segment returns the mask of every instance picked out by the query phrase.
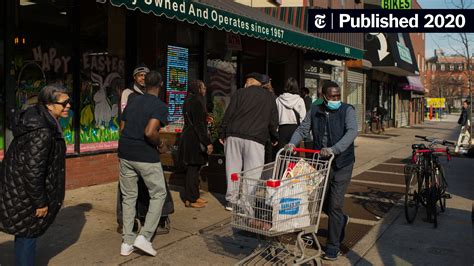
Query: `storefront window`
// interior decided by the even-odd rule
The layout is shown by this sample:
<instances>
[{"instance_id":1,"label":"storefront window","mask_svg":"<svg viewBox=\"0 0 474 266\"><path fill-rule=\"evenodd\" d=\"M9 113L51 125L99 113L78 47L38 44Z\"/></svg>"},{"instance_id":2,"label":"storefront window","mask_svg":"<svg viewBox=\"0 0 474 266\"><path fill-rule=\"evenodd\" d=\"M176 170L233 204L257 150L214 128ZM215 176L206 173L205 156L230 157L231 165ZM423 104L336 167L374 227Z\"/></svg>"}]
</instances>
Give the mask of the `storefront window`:
<instances>
[{"instance_id":1,"label":"storefront window","mask_svg":"<svg viewBox=\"0 0 474 266\"><path fill-rule=\"evenodd\" d=\"M72 44L70 40L71 16L71 12L73 5L73 0L66 0L59 3L48 2L37 2L31 5L19 5L19 27L15 30L14 41L14 69L16 77L16 105L17 109L24 109L37 103L37 96L39 91L47 84L57 83L66 86L72 93L72 69L71 65L72 51ZM61 118L60 121L68 148L68 152L73 152L74 137L73 116L75 115L71 109L68 118Z\"/></svg>"},{"instance_id":2,"label":"storefront window","mask_svg":"<svg viewBox=\"0 0 474 266\"><path fill-rule=\"evenodd\" d=\"M237 90L237 53L242 49L241 36L219 31L213 31L208 33L207 52L207 74L206 72L208 100L212 100L212 105L207 109L214 109L216 113L223 112L229 104L231 95Z\"/></svg>"},{"instance_id":3,"label":"storefront window","mask_svg":"<svg viewBox=\"0 0 474 266\"><path fill-rule=\"evenodd\" d=\"M98 4L93 1L81 1L80 35L81 61L80 111L80 153L102 150L114 149L118 147L119 129L119 102L121 93L125 86L124 82L125 62L125 10L106 5Z\"/></svg>"}]
</instances>

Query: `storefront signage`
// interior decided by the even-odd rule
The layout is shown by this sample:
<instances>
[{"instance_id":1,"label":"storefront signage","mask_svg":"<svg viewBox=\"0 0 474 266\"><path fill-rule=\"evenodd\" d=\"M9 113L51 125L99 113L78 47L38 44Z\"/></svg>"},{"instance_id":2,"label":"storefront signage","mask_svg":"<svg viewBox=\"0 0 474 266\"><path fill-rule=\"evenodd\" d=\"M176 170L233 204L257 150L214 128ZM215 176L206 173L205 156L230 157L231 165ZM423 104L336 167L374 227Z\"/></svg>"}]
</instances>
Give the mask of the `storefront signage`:
<instances>
[{"instance_id":1,"label":"storefront signage","mask_svg":"<svg viewBox=\"0 0 474 266\"><path fill-rule=\"evenodd\" d=\"M168 113L168 121L175 121L181 118L183 114L182 110L187 91L188 85L188 49L186 48L174 46L169 45L167 53L167 74L166 85L167 91Z\"/></svg>"},{"instance_id":2,"label":"storefront signage","mask_svg":"<svg viewBox=\"0 0 474 266\"><path fill-rule=\"evenodd\" d=\"M400 57L402 60L410 64L412 64L413 63L411 58L410 51L407 47L402 44L403 43L397 42L397 45Z\"/></svg>"},{"instance_id":3,"label":"storefront signage","mask_svg":"<svg viewBox=\"0 0 474 266\"><path fill-rule=\"evenodd\" d=\"M427 105L428 107L439 108L445 108L445 98L426 98Z\"/></svg>"},{"instance_id":4,"label":"storefront signage","mask_svg":"<svg viewBox=\"0 0 474 266\"><path fill-rule=\"evenodd\" d=\"M186 21L192 24L197 24L226 31L261 39L281 43L288 45L347 57L361 59L364 51L352 48L336 43L318 38L312 35L272 25L244 16L239 15L216 8L200 3L188 0L110 0L111 4L115 6L120 6L124 5L130 9L139 9L145 13L153 12L155 15L160 16L164 15L170 19L177 19L181 21Z\"/></svg>"},{"instance_id":5,"label":"storefront signage","mask_svg":"<svg viewBox=\"0 0 474 266\"><path fill-rule=\"evenodd\" d=\"M84 53L82 57L82 63L83 69L89 70L101 73L106 73L117 72L123 75L125 68L124 60L123 60L116 56L106 55L101 55L89 53Z\"/></svg>"},{"instance_id":6,"label":"storefront signage","mask_svg":"<svg viewBox=\"0 0 474 266\"><path fill-rule=\"evenodd\" d=\"M382 0L381 3L381 7L384 9L411 9L412 7L412 0Z\"/></svg>"},{"instance_id":7,"label":"storefront signage","mask_svg":"<svg viewBox=\"0 0 474 266\"><path fill-rule=\"evenodd\" d=\"M53 71L57 73L69 73L68 65L71 58L70 56L63 56L59 55L56 48L50 48L44 51L41 46L32 49L34 60L39 63L41 67L43 72Z\"/></svg>"}]
</instances>

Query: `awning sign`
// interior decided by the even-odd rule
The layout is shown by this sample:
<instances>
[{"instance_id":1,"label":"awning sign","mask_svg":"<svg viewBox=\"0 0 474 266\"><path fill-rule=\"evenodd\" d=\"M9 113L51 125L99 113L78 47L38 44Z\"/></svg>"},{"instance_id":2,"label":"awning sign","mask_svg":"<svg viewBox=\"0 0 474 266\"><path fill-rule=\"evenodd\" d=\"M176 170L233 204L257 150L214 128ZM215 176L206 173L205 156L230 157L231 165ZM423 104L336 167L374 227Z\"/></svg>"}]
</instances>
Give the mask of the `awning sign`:
<instances>
[{"instance_id":1,"label":"awning sign","mask_svg":"<svg viewBox=\"0 0 474 266\"><path fill-rule=\"evenodd\" d=\"M426 98L427 104L428 107L439 108L445 108L445 98Z\"/></svg>"},{"instance_id":2,"label":"awning sign","mask_svg":"<svg viewBox=\"0 0 474 266\"><path fill-rule=\"evenodd\" d=\"M267 23L242 15L237 14L221 9L215 8L205 4L188 0L110 0L111 4L115 6L124 6L131 10L138 9L145 13L151 12L157 16L165 16L170 19L175 19L198 25L243 35L296 47L308 49L349 58L362 59L365 51L316 37L310 34L289 28L284 28ZM266 16L263 12L261 16Z\"/></svg>"}]
</instances>

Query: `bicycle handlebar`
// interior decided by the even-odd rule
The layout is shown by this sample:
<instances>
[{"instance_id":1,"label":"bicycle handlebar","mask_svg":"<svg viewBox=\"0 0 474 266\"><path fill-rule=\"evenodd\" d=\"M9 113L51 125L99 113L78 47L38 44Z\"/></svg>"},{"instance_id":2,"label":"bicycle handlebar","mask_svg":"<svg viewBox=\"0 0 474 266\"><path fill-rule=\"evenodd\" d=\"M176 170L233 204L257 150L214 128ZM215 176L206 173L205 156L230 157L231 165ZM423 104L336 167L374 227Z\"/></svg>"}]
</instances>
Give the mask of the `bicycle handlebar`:
<instances>
[{"instance_id":1,"label":"bicycle handlebar","mask_svg":"<svg viewBox=\"0 0 474 266\"><path fill-rule=\"evenodd\" d=\"M426 136L415 135L416 138L419 138L424 140L428 142L432 142L433 144L450 145L454 146L455 144L455 143L450 141L444 140L439 140L432 138L430 138Z\"/></svg>"}]
</instances>

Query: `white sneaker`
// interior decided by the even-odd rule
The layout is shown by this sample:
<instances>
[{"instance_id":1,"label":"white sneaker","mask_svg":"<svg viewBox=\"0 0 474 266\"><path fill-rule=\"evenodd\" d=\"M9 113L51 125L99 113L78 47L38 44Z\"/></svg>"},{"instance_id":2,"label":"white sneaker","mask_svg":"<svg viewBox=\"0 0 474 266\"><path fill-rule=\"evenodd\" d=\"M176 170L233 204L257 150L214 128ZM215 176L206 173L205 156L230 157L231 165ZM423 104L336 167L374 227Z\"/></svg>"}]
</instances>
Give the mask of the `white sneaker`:
<instances>
[{"instance_id":1,"label":"white sneaker","mask_svg":"<svg viewBox=\"0 0 474 266\"><path fill-rule=\"evenodd\" d=\"M146 239L143 235L138 235L134 242L133 246L143 251L152 256L156 256L157 252L152 246L152 243Z\"/></svg>"},{"instance_id":2,"label":"white sneaker","mask_svg":"<svg viewBox=\"0 0 474 266\"><path fill-rule=\"evenodd\" d=\"M233 210L233 205L229 202L227 202L225 206L225 210L230 211L232 212Z\"/></svg>"},{"instance_id":3,"label":"white sneaker","mask_svg":"<svg viewBox=\"0 0 474 266\"><path fill-rule=\"evenodd\" d=\"M133 245L129 245L125 243L122 243L121 246L121 250L120 255L125 256L127 256L131 254L135 249Z\"/></svg>"}]
</instances>

